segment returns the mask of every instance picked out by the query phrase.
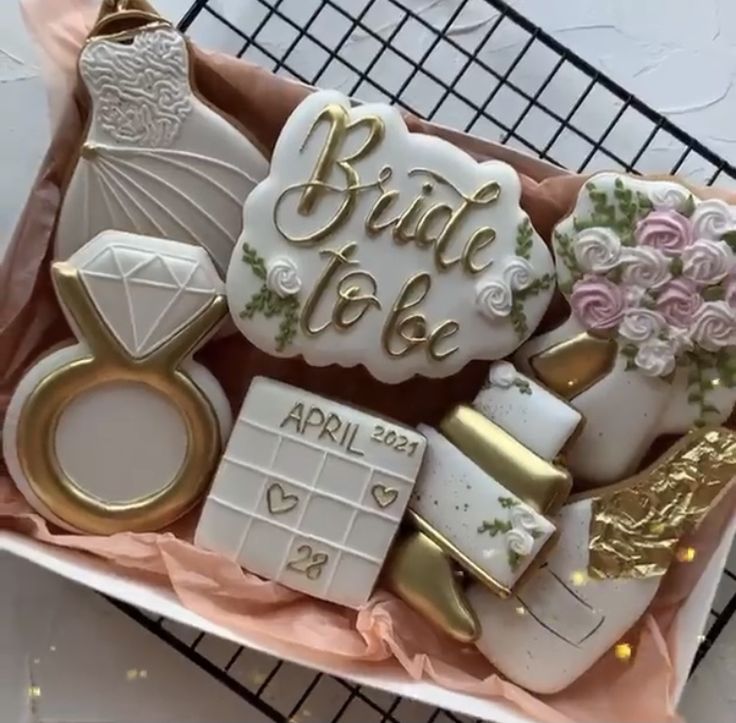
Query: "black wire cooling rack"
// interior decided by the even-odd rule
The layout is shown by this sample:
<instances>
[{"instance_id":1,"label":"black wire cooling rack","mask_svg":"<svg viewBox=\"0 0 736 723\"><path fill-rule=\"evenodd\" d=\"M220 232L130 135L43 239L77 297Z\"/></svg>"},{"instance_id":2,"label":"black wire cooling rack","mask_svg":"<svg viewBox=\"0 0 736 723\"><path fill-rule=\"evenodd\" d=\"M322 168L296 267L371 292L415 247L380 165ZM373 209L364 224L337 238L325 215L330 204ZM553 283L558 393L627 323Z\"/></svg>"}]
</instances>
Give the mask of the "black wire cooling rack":
<instances>
[{"instance_id":1,"label":"black wire cooling rack","mask_svg":"<svg viewBox=\"0 0 736 723\"><path fill-rule=\"evenodd\" d=\"M357 99L390 101L421 117L513 146L574 171L622 170L633 173L675 172L696 182L736 188L736 168L500 0L452 0L448 2L405 0L196 0L178 25L193 38L212 48L212 38L224 50L311 85L337 87ZM470 719L311 671L145 614L120 602L113 603L275 721L429 723ZM736 612L736 550L731 553L694 666L698 665Z\"/></svg>"}]
</instances>

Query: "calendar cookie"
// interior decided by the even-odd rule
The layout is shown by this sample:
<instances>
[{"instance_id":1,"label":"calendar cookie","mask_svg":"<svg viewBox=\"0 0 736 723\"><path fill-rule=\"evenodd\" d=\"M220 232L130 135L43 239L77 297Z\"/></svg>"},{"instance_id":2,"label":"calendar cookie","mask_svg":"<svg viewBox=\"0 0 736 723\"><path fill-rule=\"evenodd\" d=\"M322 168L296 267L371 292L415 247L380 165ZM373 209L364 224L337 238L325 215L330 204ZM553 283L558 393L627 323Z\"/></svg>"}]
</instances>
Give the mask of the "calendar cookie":
<instances>
[{"instance_id":1,"label":"calendar cookie","mask_svg":"<svg viewBox=\"0 0 736 723\"><path fill-rule=\"evenodd\" d=\"M368 601L408 502L425 452L425 438L412 429L291 386L258 376L252 382L206 503L195 536L196 544L231 557L249 571L319 598L356 608Z\"/></svg>"}]
</instances>

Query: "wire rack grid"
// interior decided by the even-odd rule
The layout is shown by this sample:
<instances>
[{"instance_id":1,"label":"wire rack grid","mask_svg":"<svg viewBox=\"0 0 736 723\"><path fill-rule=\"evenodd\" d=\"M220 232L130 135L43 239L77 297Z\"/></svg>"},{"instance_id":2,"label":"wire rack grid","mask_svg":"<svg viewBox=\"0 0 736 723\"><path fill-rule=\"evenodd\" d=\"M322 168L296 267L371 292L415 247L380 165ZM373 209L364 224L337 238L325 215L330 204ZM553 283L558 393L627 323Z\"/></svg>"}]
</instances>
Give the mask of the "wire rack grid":
<instances>
[{"instance_id":1,"label":"wire rack grid","mask_svg":"<svg viewBox=\"0 0 736 723\"><path fill-rule=\"evenodd\" d=\"M408 0L196 0L181 18L180 28L206 45L249 59L277 73L317 86L336 87L357 99L389 101L421 117L501 142L577 172L620 170L632 173L665 172L676 173L695 182L736 188L736 168L557 41L501 0L451 0L447 2ZM390 723L456 723L467 718L319 674L145 614L120 602L110 601L275 721L384 721ZM701 662L736 611L736 549L731 553L694 666Z\"/></svg>"}]
</instances>

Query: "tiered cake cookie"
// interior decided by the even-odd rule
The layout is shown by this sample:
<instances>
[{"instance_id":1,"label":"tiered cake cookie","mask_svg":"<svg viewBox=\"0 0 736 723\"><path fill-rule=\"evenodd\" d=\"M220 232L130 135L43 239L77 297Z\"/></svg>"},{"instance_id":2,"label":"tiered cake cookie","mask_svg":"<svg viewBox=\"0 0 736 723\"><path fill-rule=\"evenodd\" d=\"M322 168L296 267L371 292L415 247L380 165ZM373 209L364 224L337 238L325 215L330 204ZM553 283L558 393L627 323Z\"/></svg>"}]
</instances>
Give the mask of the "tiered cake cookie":
<instances>
[{"instance_id":1,"label":"tiered cake cookie","mask_svg":"<svg viewBox=\"0 0 736 723\"><path fill-rule=\"evenodd\" d=\"M314 92L295 109L279 136L268 177L247 197L243 233L227 272L228 296L234 320L246 337L266 352L281 356L303 355L310 364L364 365L379 381L395 383L417 374L438 378L455 373L472 359L497 359L514 351L537 327L554 290L553 264L548 250L519 206L521 183L514 169L500 162L479 163L447 141L408 130L397 109L380 103L352 107L349 100L334 91Z\"/></svg>"},{"instance_id":2,"label":"tiered cake cookie","mask_svg":"<svg viewBox=\"0 0 736 723\"><path fill-rule=\"evenodd\" d=\"M475 612L464 594L456 575L460 570L500 597L507 597L524 576L528 576L550 551L555 539L555 525L551 518L565 501L572 485L569 473L551 462L583 422L579 413L504 362L491 365L488 381L477 397L473 407L461 406L450 412L439 426L442 434L425 426L419 429L428 439L427 455L409 505L409 516L418 531L401 538L386 571L386 582L393 591L455 638L467 642L481 634ZM548 427L526 423L532 417L556 422Z\"/></svg>"},{"instance_id":3,"label":"tiered cake cookie","mask_svg":"<svg viewBox=\"0 0 736 723\"><path fill-rule=\"evenodd\" d=\"M50 354L30 369L18 386L10 402L3 431L3 453L11 476L31 504L50 520L70 530L95 534L160 529L188 511L205 493L231 425L230 408L217 381L190 356L214 332L227 313L223 284L205 250L194 246L108 230L95 238L64 262L56 262L51 269L58 297L79 342Z\"/></svg>"},{"instance_id":4,"label":"tiered cake cookie","mask_svg":"<svg viewBox=\"0 0 736 723\"><path fill-rule=\"evenodd\" d=\"M649 606L667 569L675 560L681 537L693 529L722 497L736 476L736 433L718 428L691 433L649 468L632 479L565 506L557 519L561 538L543 568L536 572L513 598L502 600L477 583L468 590L468 599L480 621L483 633L476 645L501 673L525 688L540 693L554 693L568 686L609 650L612 656L619 641L627 653L636 654L636 636L629 643L624 636Z\"/></svg>"},{"instance_id":5,"label":"tiered cake cookie","mask_svg":"<svg viewBox=\"0 0 736 723\"><path fill-rule=\"evenodd\" d=\"M198 98L190 83L189 54L184 36L163 22L152 22L140 27L91 38L82 50L78 67L91 101L91 116L78 164L66 190L56 235L56 258L68 259L85 241L110 228L168 238L203 246L210 252L220 273L226 268L242 226L242 205L250 190L267 174L268 164L264 157L241 132Z\"/></svg>"},{"instance_id":6,"label":"tiered cake cookie","mask_svg":"<svg viewBox=\"0 0 736 723\"><path fill-rule=\"evenodd\" d=\"M253 379L194 536L196 544L233 558L247 570L313 596L357 608L368 600L405 510L425 451L425 439L414 430L279 382L260 377Z\"/></svg>"},{"instance_id":7,"label":"tiered cake cookie","mask_svg":"<svg viewBox=\"0 0 736 723\"><path fill-rule=\"evenodd\" d=\"M571 318L559 328L530 341L517 353L516 362L544 385L570 401L586 417L586 426L567 454L568 465L577 479L590 486L609 484L635 472L654 441L661 435L686 433L690 429L723 423L730 415L736 402L736 265L733 249L736 245L736 209L719 200L702 200L679 184L669 181L648 181L611 173L596 176L583 188L572 214L558 225L553 238L559 284L571 306Z\"/></svg>"}]
</instances>

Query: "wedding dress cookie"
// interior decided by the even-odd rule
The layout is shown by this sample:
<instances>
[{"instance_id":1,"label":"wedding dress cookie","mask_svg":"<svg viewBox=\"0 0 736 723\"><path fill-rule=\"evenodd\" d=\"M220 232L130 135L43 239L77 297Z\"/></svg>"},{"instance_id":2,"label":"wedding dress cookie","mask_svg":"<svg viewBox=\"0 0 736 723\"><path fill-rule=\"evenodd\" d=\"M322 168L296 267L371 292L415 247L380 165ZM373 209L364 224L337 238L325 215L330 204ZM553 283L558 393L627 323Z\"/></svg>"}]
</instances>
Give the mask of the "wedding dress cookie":
<instances>
[{"instance_id":1,"label":"wedding dress cookie","mask_svg":"<svg viewBox=\"0 0 736 723\"><path fill-rule=\"evenodd\" d=\"M521 182L513 168L499 161L480 163L450 143L428 135L409 132L398 110L382 103L352 106L349 100L335 91L319 91L306 98L294 111L283 128L273 154L270 175L247 197L243 232L227 274L228 295L235 324L258 348L278 356L302 355L310 365L364 365L378 380L394 384L417 374L439 378L457 372L471 359L498 359L514 351L537 327L554 291L552 256L520 207Z\"/></svg>"},{"instance_id":2,"label":"wedding dress cookie","mask_svg":"<svg viewBox=\"0 0 736 723\"><path fill-rule=\"evenodd\" d=\"M500 672L519 685L537 693L554 693L567 687L608 651L613 656L613 646L620 641L625 651L636 654L636 638L626 641L625 634L643 614L651 602L668 567L676 560L680 539L697 525L728 489L736 473L736 433L718 428L692 432L648 469L627 482L600 491L598 495L569 503L556 519L561 537L544 566L533 574L516 595L504 601L476 583L467 591L468 599L479 619L483 632L476 645ZM692 559L689 553L680 559Z\"/></svg>"},{"instance_id":3,"label":"wedding dress cookie","mask_svg":"<svg viewBox=\"0 0 736 723\"><path fill-rule=\"evenodd\" d=\"M91 38L81 52L78 69L91 100L91 119L76 168L66 190L56 234L55 251L57 259L67 259L87 240L106 229L118 229L205 246L221 273L225 271L242 226L242 205L250 190L267 174L268 164L264 157L242 133L196 96L190 82L189 53L184 36L161 21L120 33Z\"/></svg>"},{"instance_id":4,"label":"wedding dress cookie","mask_svg":"<svg viewBox=\"0 0 736 723\"><path fill-rule=\"evenodd\" d=\"M88 243L65 262L56 262L51 269L58 298L79 343L50 353L26 373L10 401L3 431L3 454L12 478L31 505L50 520L69 530L93 534L160 529L185 513L205 494L231 424L229 405L216 379L191 357L227 315L224 286L206 251L195 246L108 230Z\"/></svg>"},{"instance_id":5,"label":"wedding dress cookie","mask_svg":"<svg viewBox=\"0 0 736 723\"><path fill-rule=\"evenodd\" d=\"M586 426L567 452L567 464L575 477L591 487L611 483L635 472L654 441L660 436L725 422L736 404L736 264L733 251L736 246L736 209L719 200L702 200L676 182L643 180L611 173L596 176L582 189L573 213L557 226L553 236L558 282L573 311L564 325L525 344L515 357L518 365L568 401L585 416Z\"/></svg>"},{"instance_id":6,"label":"wedding dress cookie","mask_svg":"<svg viewBox=\"0 0 736 723\"><path fill-rule=\"evenodd\" d=\"M356 608L367 602L404 513L424 455L425 439L415 430L276 381L257 376L251 384L200 519L195 538L196 545L219 552L238 562L248 571L319 598Z\"/></svg>"},{"instance_id":7,"label":"wedding dress cookie","mask_svg":"<svg viewBox=\"0 0 736 723\"><path fill-rule=\"evenodd\" d=\"M458 571L478 581L495 594L506 598L545 557L556 541L556 528L551 518L566 500L572 484L569 473L551 462L578 429L582 421L579 413L504 362L491 365L488 381L474 401L474 408L463 405L450 412L440 425L441 434L431 428L419 426L428 443L425 461L409 504L409 517L416 529L399 540L384 575L389 588L457 640L469 642L481 634L477 618L458 581ZM554 424L530 426L526 420L544 418Z\"/></svg>"}]
</instances>

